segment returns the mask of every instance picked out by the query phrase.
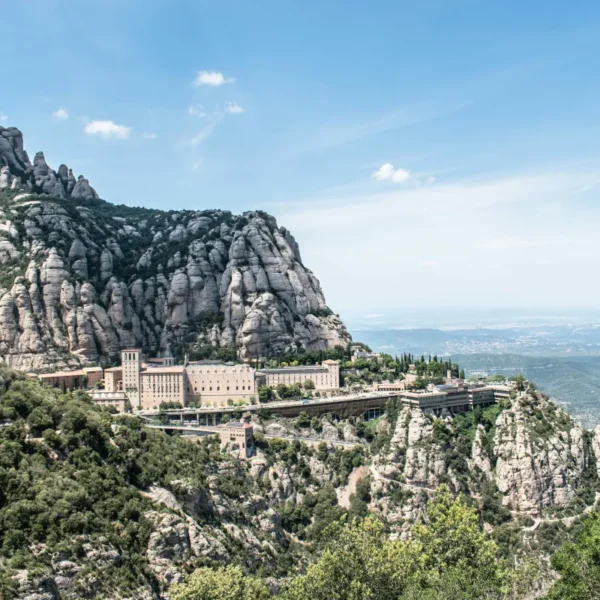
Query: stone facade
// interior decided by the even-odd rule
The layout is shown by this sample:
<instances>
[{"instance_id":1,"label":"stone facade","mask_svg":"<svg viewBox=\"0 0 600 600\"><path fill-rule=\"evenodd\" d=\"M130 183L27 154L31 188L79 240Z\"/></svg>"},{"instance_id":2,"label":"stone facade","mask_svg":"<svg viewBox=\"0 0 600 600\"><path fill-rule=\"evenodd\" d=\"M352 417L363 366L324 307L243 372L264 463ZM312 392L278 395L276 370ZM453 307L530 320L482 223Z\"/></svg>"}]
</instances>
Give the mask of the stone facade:
<instances>
[{"instance_id":1,"label":"stone facade","mask_svg":"<svg viewBox=\"0 0 600 600\"><path fill-rule=\"evenodd\" d=\"M105 390L111 392L115 392L123 390L123 371L121 367L114 367L105 370L104 374Z\"/></svg>"},{"instance_id":2,"label":"stone facade","mask_svg":"<svg viewBox=\"0 0 600 600\"><path fill-rule=\"evenodd\" d=\"M140 403L135 407L143 409L158 409L161 403L178 403L184 406L186 402L186 371L184 367L180 366L173 366L171 367L141 367L137 372L139 383L140 395L139 393Z\"/></svg>"},{"instance_id":3,"label":"stone facade","mask_svg":"<svg viewBox=\"0 0 600 600\"><path fill-rule=\"evenodd\" d=\"M104 390L95 390L92 396L92 400L96 405L105 407L114 408L120 414L125 414L128 401L127 395L123 392L111 392Z\"/></svg>"},{"instance_id":4,"label":"stone facade","mask_svg":"<svg viewBox=\"0 0 600 600\"><path fill-rule=\"evenodd\" d=\"M247 423L231 423L227 425L219 425L218 430L221 447L238 447L238 458L247 458L251 456L254 448L253 437L253 428L251 424Z\"/></svg>"},{"instance_id":5,"label":"stone facade","mask_svg":"<svg viewBox=\"0 0 600 600\"><path fill-rule=\"evenodd\" d=\"M50 387L58 388L64 391L66 390L81 389L84 387L84 379L85 375L82 370L74 370L72 371L59 371L52 373L41 374L38 376L41 381Z\"/></svg>"},{"instance_id":6,"label":"stone facade","mask_svg":"<svg viewBox=\"0 0 600 600\"><path fill-rule=\"evenodd\" d=\"M184 406L194 403L206 406L225 406L231 401L241 401L247 403L256 398L258 386L264 384L276 387L280 382L289 385L312 380L317 390L332 390L339 389L339 364L335 361L325 360L321 366L289 367L278 369L268 369L258 372L251 366L244 364L191 363L184 366L164 366L173 364L170 358L160 361L142 362L141 349L127 349L122 352L122 367L107 370L106 391L118 391L122 389L127 395L134 409L145 410L157 410L162 403L178 403Z\"/></svg>"},{"instance_id":7,"label":"stone facade","mask_svg":"<svg viewBox=\"0 0 600 600\"><path fill-rule=\"evenodd\" d=\"M256 382L255 369L247 365L241 364L226 365L218 364L191 364L184 366L164 366L173 364L172 357L165 357L160 361L142 362L141 351L129 349L122 352L122 368L111 370L111 377L116 379L122 374L122 388L127 395L134 409L149 410L159 409L161 403L178 403L184 406L194 402L204 405L226 405L228 400L248 402L256 393ZM118 387L111 383L110 389L116 391Z\"/></svg>"},{"instance_id":8,"label":"stone facade","mask_svg":"<svg viewBox=\"0 0 600 600\"><path fill-rule=\"evenodd\" d=\"M275 387L280 384L291 385L298 383L303 385L310 380L314 383L316 390L336 390L340 388L339 379L339 365L336 361L330 360L324 360L321 365L274 368L272 369L263 369L257 374L261 379L261 383L270 387Z\"/></svg>"},{"instance_id":9,"label":"stone facade","mask_svg":"<svg viewBox=\"0 0 600 600\"><path fill-rule=\"evenodd\" d=\"M87 381L87 388L94 388L98 383L103 381L103 369L100 367L87 367L82 369L86 377Z\"/></svg>"},{"instance_id":10,"label":"stone facade","mask_svg":"<svg viewBox=\"0 0 600 600\"><path fill-rule=\"evenodd\" d=\"M57 371L50 373L45 373L36 375L41 381L50 387L58 388L64 391L78 389L94 388L98 382L103 381L103 369L100 367L89 367L81 369L66 371Z\"/></svg>"},{"instance_id":11,"label":"stone facade","mask_svg":"<svg viewBox=\"0 0 600 600\"><path fill-rule=\"evenodd\" d=\"M229 399L234 400L249 401L251 397L256 395L256 371L251 366L238 364L234 365L197 365L191 364L186 366L186 381L188 398L199 401L203 404L226 404Z\"/></svg>"}]
</instances>

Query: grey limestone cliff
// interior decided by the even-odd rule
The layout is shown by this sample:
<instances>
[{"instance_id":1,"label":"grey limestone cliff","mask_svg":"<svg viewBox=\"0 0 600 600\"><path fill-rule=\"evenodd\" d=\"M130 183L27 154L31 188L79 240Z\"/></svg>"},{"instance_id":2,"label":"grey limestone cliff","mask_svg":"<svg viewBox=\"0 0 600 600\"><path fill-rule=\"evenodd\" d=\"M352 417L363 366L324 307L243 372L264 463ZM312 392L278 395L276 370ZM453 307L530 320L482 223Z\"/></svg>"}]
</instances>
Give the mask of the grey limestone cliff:
<instances>
[{"instance_id":1,"label":"grey limestone cliff","mask_svg":"<svg viewBox=\"0 0 600 600\"><path fill-rule=\"evenodd\" d=\"M112 205L101 200L85 178L76 179L64 165L56 172L49 168L40 152L31 165L23 146L22 134L14 128L0 128L0 161L4 186L0 193L0 356L16 368L35 369L92 361L117 354L121 348L136 345L154 354L170 344L180 350L190 350L202 357L215 348L234 350L242 360L305 349L322 350L349 343L350 337L342 322L327 306L318 280L303 264L297 244L290 232L264 212L248 212L238 216L221 210L167 212Z\"/></svg>"}]
</instances>

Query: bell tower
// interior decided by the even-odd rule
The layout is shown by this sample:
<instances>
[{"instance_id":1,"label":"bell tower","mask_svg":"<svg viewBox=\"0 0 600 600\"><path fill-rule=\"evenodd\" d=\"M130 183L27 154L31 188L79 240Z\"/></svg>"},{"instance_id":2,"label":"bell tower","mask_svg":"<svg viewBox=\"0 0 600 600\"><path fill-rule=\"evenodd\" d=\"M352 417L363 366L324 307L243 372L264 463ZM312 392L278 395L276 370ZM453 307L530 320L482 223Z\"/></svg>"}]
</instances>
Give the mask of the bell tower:
<instances>
[{"instance_id":1,"label":"bell tower","mask_svg":"<svg viewBox=\"0 0 600 600\"><path fill-rule=\"evenodd\" d=\"M126 393L131 404L134 409L139 409L141 405L140 383L141 359L141 349L124 349L121 354L122 360L123 382L123 390Z\"/></svg>"}]
</instances>

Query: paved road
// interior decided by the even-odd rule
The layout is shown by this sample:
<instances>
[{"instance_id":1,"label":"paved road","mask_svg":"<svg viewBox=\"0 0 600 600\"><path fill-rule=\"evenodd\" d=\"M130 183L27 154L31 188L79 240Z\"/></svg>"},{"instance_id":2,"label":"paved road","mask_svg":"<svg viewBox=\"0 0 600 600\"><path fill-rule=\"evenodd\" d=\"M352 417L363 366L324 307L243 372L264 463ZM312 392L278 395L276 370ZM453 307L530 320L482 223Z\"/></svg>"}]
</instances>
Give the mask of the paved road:
<instances>
[{"instance_id":1,"label":"paved road","mask_svg":"<svg viewBox=\"0 0 600 600\"><path fill-rule=\"evenodd\" d=\"M323 442L336 446L340 446L350 448L360 445L364 445L359 442L352 442L343 440L339 440L320 439L298 436L283 436L279 435L263 434L266 438L273 439L282 439L286 441L293 441L297 440L309 444L318 445Z\"/></svg>"},{"instance_id":2,"label":"paved road","mask_svg":"<svg viewBox=\"0 0 600 600\"><path fill-rule=\"evenodd\" d=\"M239 406L229 406L213 407L203 406L196 408L171 409L164 411L167 414L175 414L198 412L212 413L217 412L250 411L256 411L260 409L272 410L278 408L293 408L305 406L308 407L316 405L333 404L341 402L349 402L373 399L397 397L398 393L394 392L370 392L368 393L336 396L325 398L313 398L307 404L300 400L286 401L243 405ZM139 413L142 416L150 416L159 414L159 410L146 410Z\"/></svg>"}]
</instances>

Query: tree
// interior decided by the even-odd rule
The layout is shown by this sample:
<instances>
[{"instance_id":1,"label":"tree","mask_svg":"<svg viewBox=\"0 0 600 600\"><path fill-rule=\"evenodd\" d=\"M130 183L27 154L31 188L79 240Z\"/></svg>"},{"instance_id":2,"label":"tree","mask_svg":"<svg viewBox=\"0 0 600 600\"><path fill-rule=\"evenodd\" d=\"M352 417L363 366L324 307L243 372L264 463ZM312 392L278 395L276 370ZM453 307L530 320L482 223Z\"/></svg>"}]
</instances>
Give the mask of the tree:
<instances>
[{"instance_id":1,"label":"tree","mask_svg":"<svg viewBox=\"0 0 600 600\"><path fill-rule=\"evenodd\" d=\"M439 573L455 568L467 586L470 582L474 585L480 581L486 585L495 583L499 589L501 583L498 572L497 549L495 543L480 529L478 516L474 510L466 505L462 497L454 499L448 487L444 485L439 487L434 499L430 500L427 507L428 525L417 524L413 529L414 540L423 548L423 558L429 568Z\"/></svg>"},{"instance_id":2,"label":"tree","mask_svg":"<svg viewBox=\"0 0 600 600\"><path fill-rule=\"evenodd\" d=\"M560 578L551 589L548 596L549 600L591 600L600 598L600 514L592 513L586 519L583 525L583 529L575 541L565 544L552 558L552 566L560 573Z\"/></svg>"},{"instance_id":3,"label":"tree","mask_svg":"<svg viewBox=\"0 0 600 600\"><path fill-rule=\"evenodd\" d=\"M518 391L523 391L524 389L525 378L522 373L517 375L517 376L512 379L516 383L516 387Z\"/></svg>"},{"instance_id":4,"label":"tree","mask_svg":"<svg viewBox=\"0 0 600 600\"><path fill-rule=\"evenodd\" d=\"M412 539L391 541L386 535L384 525L372 516L346 525L342 520L330 526L322 536L330 541L318 561L310 566L305 574L292 579L282 595L284 600L453 600L514 600L525 597L535 585L535 573L528 564L522 571L512 570L498 557L496 546L479 527L477 514L462 498L454 499L446 486L440 486L434 499L428 503L426 524L414 526ZM368 495L367 481L356 492Z\"/></svg>"},{"instance_id":5,"label":"tree","mask_svg":"<svg viewBox=\"0 0 600 600\"><path fill-rule=\"evenodd\" d=\"M318 417L314 416L311 420L311 421L310 425L312 429L318 432L321 432L323 428L320 420Z\"/></svg>"},{"instance_id":6,"label":"tree","mask_svg":"<svg viewBox=\"0 0 600 600\"><path fill-rule=\"evenodd\" d=\"M355 523L349 526L338 524L331 527L328 532L332 540L317 562L310 566L305 575L299 576L292 580L283 595L284 600L381 600L400 598L404 584L417 560L417 548L412 543L390 542L385 535L383 523L373 518L367 518L359 524Z\"/></svg>"},{"instance_id":7,"label":"tree","mask_svg":"<svg viewBox=\"0 0 600 600\"><path fill-rule=\"evenodd\" d=\"M262 402L270 402L273 398L274 392L269 386L263 385L259 387L258 391L259 401Z\"/></svg>"},{"instance_id":8,"label":"tree","mask_svg":"<svg viewBox=\"0 0 600 600\"><path fill-rule=\"evenodd\" d=\"M288 397L289 393L289 389L287 385L283 383L281 383L276 386L276 392L280 399L284 399Z\"/></svg>"},{"instance_id":9,"label":"tree","mask_svg":"<svg viewBox=\"0 0 600 600\"><path fill-rule=\"evenodd\" d=\"M27 420L32 436L38 436L42 435L43 431L54 427L54 422L49 407L43 406L35 407L29 415Z\"/></svg>"},{"instance_id":10,"label":"tree","mask_svg":"<svg viewBox=\"0 0 600 600\"><path fill-rule=\"evenodd\" d=\"M349 514L351 518L363 518L367 516L368 512L368 505L371 500L370 490L371 484L371 476L362 477L357 483L355 493L350 496L349 503L350 503L349 510Z\"/></svg>"},{"instance_id":11,"label":"tree","mask_svg":"<svg viewBox=\"0 0 600 600\"><path fill-rule=\"evenodd\" d=\"M418 376L413 384L413 388L416 390L424 390L426 389L428 384L427 379L424 378L420 376Z\"/></svg>"},{"instance_id":12,"label":"tree","mask_svg":"<svg viewBox=\"0 0 600 600\"><path fill-rule=\"evenodd\" d=\"M233 566L228 566L223 568L215 569L205 567L197 569L184 583L174 585L169 589L169 594L172 600L268 600L270 595L267 589L259 579L245 575L239 567Z\"/></svg>"},{"instance_id":13,"label":"tree","mask_svg":"<svg viewBox=\"0 0 600 600\"><path fill-rule=\"evenodd\" d=\"M465 373L464 369L460 369L460 373L459 378L462 380L466 379L465 378Z\"/></svg>"},{"instance_id":14,"label":"tree","mask_svg":"<svg viewBox=\"0 0 600 600\"><path fill-rule=\"evenodd\" d=\"M304 386L303 386L305 390L313 390L315 389L315 385L313 381L309 379L304 382Z\"/></svg>"},{"instance_id":15,"label":"tree","mask_svg":"<svg viewBox=\"0 0 600 600\"><path fill-rule=\"evenodd\" d=\"M296 419L296 424L297 426L302 428L306 428L310 426L311 422L309 415L304 411L301 411Z\"/></svg>"}]
</instances>

